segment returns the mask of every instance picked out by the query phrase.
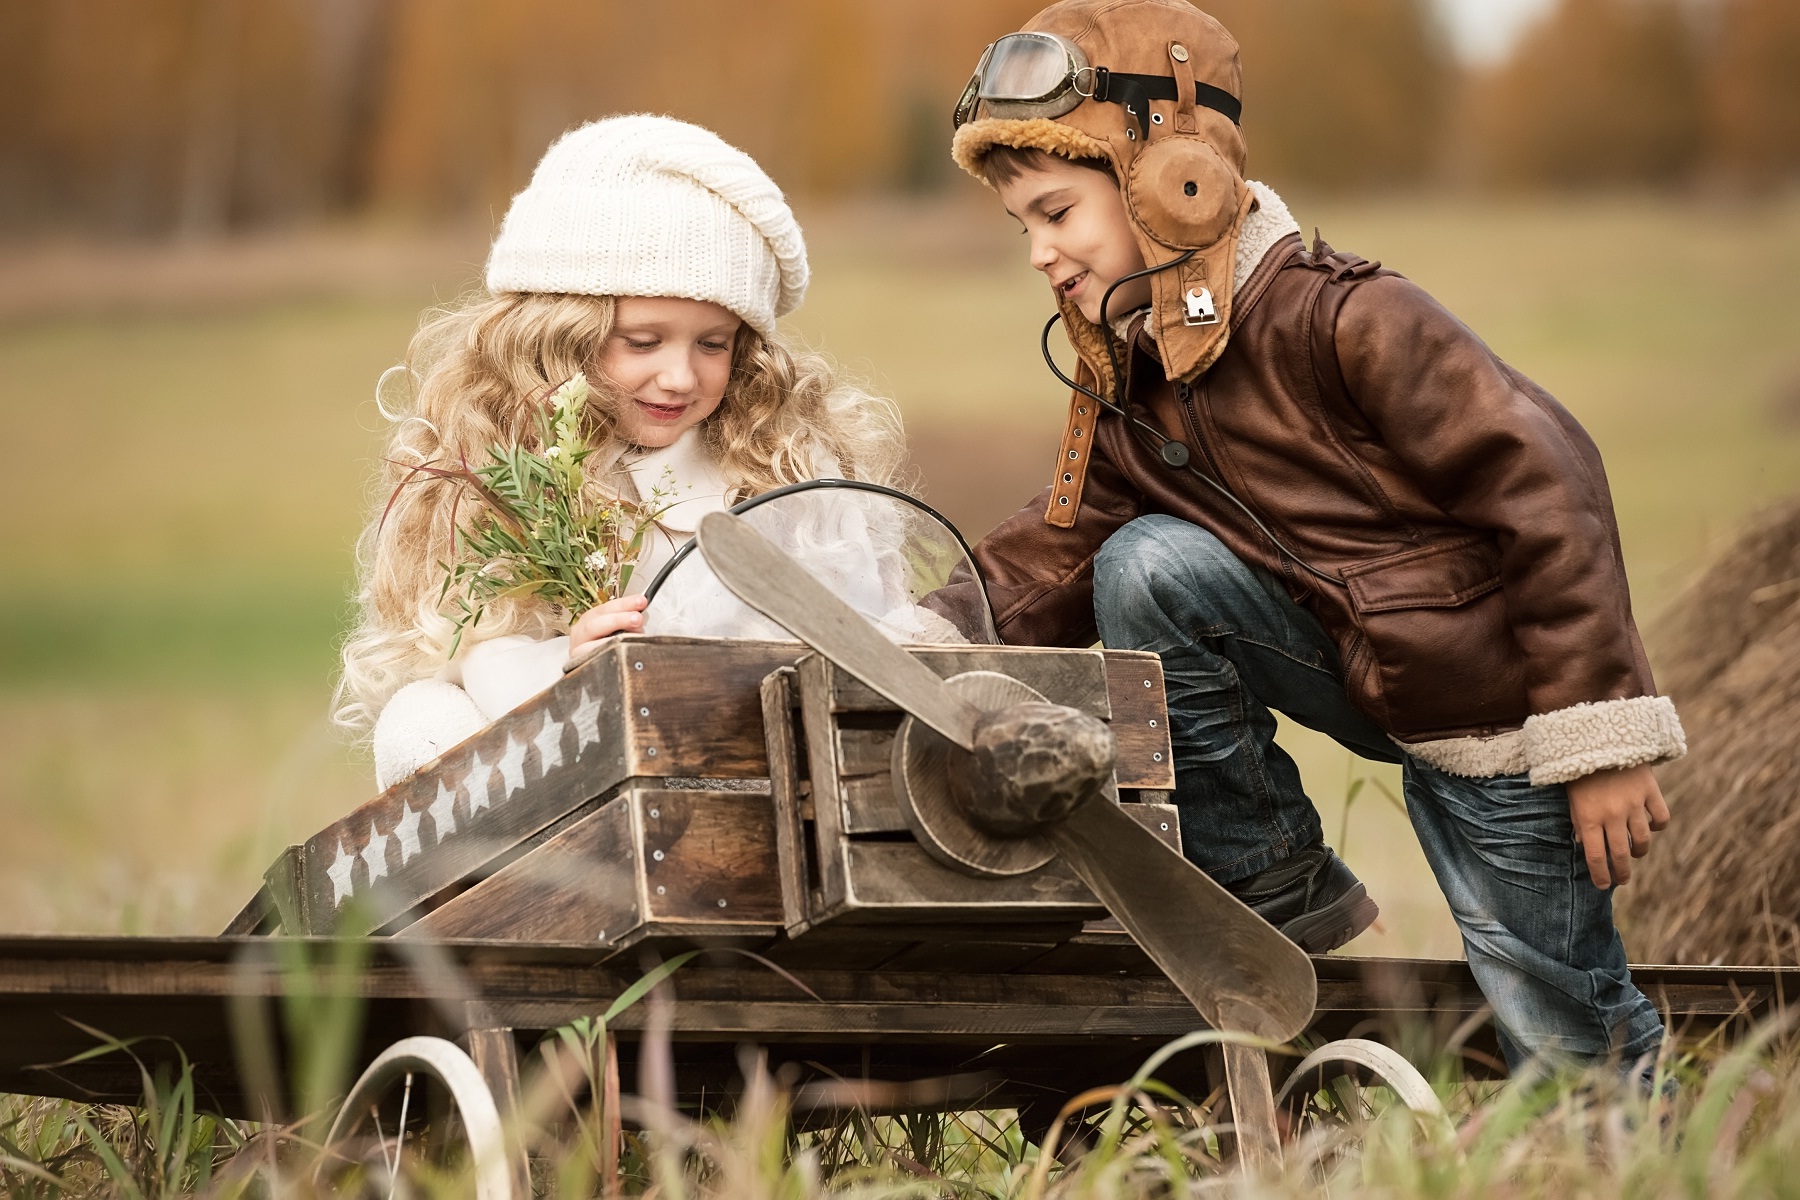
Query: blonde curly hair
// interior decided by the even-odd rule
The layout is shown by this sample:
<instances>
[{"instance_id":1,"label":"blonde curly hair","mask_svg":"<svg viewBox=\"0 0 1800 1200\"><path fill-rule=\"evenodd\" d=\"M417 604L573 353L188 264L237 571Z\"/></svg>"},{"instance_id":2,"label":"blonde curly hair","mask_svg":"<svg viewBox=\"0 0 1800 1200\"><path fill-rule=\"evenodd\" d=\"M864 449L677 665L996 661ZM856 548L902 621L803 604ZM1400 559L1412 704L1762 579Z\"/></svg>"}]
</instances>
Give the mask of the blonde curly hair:
<instances>
[{"instance_id":1,"label":"blonde curly hair","mask_svg":"<svg viewBox=\"0 0 1800 1200\"><path fill-rule=\"evenodd\" d=\"M480 503L464 485L415 472L419 464L480 465L490 445L536 437L535 407L555 388L580 371L591 379L588 438L601 449L585 463L589 484L601 492L630 493L630 477L617 469L633 448L620 437L618 411L627 400L600 373L601 350L613 327L617 301L613 297L533 293L481 294L453 306L429 312L411 343L405 364L385 374L377 392L403 373L412 401L398 408L377 397L393 428L372 488L370 517L357 542L359 620L344 643L333 714L337 723L366 732L392 693L409 682L435 674L448 661L454 626L441 593L457 524L473 514L459 508ZM697 430L733 488L730 502L818 475L815 463L834 457L845 477L891 485L899 483L905 451L898 411L891 402L840 382L829 359L764 336L745 323L737 335L724 400ZM535 598L492 604L482 619L480 638L521 632L539 638L566 632L570 616Z\"/></svg>"}]
</instances>

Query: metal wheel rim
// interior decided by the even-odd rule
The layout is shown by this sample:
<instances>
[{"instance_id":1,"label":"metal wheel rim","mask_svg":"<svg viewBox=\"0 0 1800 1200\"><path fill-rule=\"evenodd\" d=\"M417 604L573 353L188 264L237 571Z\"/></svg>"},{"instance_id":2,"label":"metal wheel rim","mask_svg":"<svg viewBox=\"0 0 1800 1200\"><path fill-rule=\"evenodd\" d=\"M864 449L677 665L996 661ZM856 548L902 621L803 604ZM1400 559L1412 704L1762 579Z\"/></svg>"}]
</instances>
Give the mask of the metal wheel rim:
<instances>
[{"instance_id":1,"label":"metal wheel rim","mask_svg":"<svg viewBox=\"0 0 1800 1200\"><path fill-rule=\"evenodd\" d=\"M518 1200L503 1126L493 1095L472 1059L455 1044L441 1038L418 1036L399 1040L378 1056L355 1082L326 1135L319 1170L330 1157L330 1151L339 1144L396 1081L418 1074L434 1079L447 1091L462 1125L474 1173L476 1200ZM404 1149L404 1133L402 1129L400 1149Z\"/></svg>"}]
</instances>

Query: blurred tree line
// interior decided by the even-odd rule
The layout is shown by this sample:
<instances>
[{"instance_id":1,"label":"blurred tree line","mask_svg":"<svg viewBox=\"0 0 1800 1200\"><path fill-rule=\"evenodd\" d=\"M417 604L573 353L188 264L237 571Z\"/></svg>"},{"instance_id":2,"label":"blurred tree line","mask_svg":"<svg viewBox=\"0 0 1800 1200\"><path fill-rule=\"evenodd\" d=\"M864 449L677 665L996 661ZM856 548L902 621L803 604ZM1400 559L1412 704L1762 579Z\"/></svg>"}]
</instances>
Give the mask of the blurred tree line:
<instances>
[{"instance_id":1,"label":"blurred tree line","mask_svg":"<svg viewBox=\"0 0 1800 1200\"><path fill-rule=\"evenodd\" d=\"M327 214L373 211L432 217L498 213L560 130L611 111L660 111L706 124L755 155L789 191L816 194L941 187L950 177L948 111L983 45L1027 19L1037 0L86 0L7 0L0 4L0 229L21 231L52 224L125 232L209 232ZM1767 187L1800 174L1800 0L1563 0L1499 68L1472 72L1454 61L1425 0L1201 0L1243 43L1252 174L1283 186L1316 189L1406 186L1446 179L1493 186L1678 185L1704 179Z\"/></svg>"}]
</instances>

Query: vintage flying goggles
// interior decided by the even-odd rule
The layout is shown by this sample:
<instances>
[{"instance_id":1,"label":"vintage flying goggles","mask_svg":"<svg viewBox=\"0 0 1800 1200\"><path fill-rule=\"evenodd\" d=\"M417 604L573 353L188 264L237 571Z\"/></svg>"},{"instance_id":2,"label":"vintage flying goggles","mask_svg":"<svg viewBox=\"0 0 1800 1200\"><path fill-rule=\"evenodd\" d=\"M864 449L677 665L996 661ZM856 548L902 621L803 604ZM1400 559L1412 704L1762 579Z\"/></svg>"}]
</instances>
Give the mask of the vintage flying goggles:
<instances>
[{"instance_id":1,"label":"vintage flying goggles","mask_svg":"<svg viewBox=\"0 0 1800 1200\"><path fill-rule=\"evenodd\" d=\"M1056 118L1072 111L1085 99L1122 104L1136 119L1141 136L1149 136L1149 100L1182 101L1174 77L1112 71L1089 64L1081 48L1071 40L1049 33L1023 32L1006 35L985 49L955 108L952 127L959 128L974 117L977 106L985 104L990 115L1002 119ZM1241 101L1226 90L1196 80L1194 103L1218 111L1237 124L1241 115Z\"/></svg>"}]
</instances>

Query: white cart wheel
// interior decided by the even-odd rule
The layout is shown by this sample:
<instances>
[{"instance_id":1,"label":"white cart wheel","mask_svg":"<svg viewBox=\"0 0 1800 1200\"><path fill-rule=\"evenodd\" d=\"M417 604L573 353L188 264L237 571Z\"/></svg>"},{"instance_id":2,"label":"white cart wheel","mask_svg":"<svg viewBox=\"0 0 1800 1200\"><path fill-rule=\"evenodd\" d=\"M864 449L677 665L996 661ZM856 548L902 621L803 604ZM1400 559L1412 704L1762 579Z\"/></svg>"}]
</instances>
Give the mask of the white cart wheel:
<instances>
[{"instance_id":1,"label":"white cart wheel","mask_svg":"<svg viewBox=\"0 0 1800 1200\"><path fill-rule=\"evenodd\" d=\"M407 1177L420 1166L466 1147L466 1165L473 1173L476 1200L520 1200L506 1136L495 1100L475 1063L457 1045L438 1037L403 1038L378 1056L353 1085L326 1138L314 1183L330 1182L333 1193L390 1197L414 1194ZM359 1176L362 1184L347 1193L340 1188Z\"/></svg>"},{"instance_id":2,"label":"white cart wheel","mask_svg":"<svg viewBox=\"0 0 1800 1200\"><path fill-rule=\"evenodd\" d=\"M1399 1105L1429 1124L1448 1127L1449 1118L1427 1080L1409 1061L1386 1045L1363 1039L1345 1039L1331 1042L1312 1052L1294 1069L1277 1093L1276 1104L1285 1116L1290 1137L1313 1137L1320 1143L1314 1150L1326 1159L1358 1134L1362 1126L1381 1112Z\"/></svg>"}]
</instances>

